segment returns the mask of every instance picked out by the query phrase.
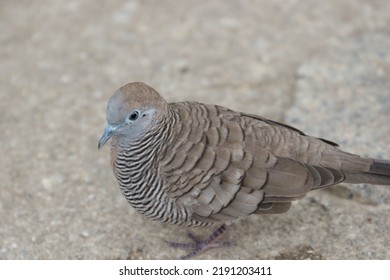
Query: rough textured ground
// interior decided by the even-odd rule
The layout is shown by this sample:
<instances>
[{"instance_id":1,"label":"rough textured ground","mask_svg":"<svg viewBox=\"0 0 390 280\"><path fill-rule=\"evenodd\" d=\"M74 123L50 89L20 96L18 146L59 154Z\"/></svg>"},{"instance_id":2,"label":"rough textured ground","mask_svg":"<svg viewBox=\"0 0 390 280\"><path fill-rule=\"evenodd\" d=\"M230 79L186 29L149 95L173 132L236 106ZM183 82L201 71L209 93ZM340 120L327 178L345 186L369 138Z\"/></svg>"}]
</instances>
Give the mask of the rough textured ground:
<instances>
[{"instance_id":1,"label":"rough textured ground","mask_svg":"<svg viewBox=\"0 0 390 280\"><path fill-rule=\"evenodd\" d=\"M390 158L390 31L390 1L294 1L208 1L201 4L197 1L13 1L0 1L0 259L173 259L184 253L167 247L163 240L185 240L186 229L160 224L140 216L129 206L121 195L109 167L108 148L97 151L97 143L105 124L105 108L107 99L115 89L130 81L144 81L156 88L170 101L193 100L218 104L288 122L311 134L338 142L349 151L384 158ZM377 186L342 186L315 192L296 204L287 214L279 216L253 216L239 221L226 238L236 240L239 245L231 249L211 250L201 255L198 259L303 259L390 259L390 188ZM211 229L194 229L197 234L207 236Z\"/></svg>"}]
</instances>

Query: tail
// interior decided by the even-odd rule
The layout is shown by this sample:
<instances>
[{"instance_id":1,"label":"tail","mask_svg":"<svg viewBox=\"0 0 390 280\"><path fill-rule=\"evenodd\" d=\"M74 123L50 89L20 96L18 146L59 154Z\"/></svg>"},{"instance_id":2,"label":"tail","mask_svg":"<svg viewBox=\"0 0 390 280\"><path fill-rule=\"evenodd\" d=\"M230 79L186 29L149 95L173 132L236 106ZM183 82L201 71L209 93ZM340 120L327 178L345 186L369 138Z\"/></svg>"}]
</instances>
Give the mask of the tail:
<instances>
[{"instance_id":1,"label":"tail","mask_svg":"<svg viewBox=\"0 0 390 280\"><path fill-rule=\"evenodd\" d=\"M354 184L363 183L378 185L390 185L390 161L386 160L373 159L372 162L367 171L363 171L358 173L347 173L346 176L345 182Z\"/></svg>"}]
</instances>

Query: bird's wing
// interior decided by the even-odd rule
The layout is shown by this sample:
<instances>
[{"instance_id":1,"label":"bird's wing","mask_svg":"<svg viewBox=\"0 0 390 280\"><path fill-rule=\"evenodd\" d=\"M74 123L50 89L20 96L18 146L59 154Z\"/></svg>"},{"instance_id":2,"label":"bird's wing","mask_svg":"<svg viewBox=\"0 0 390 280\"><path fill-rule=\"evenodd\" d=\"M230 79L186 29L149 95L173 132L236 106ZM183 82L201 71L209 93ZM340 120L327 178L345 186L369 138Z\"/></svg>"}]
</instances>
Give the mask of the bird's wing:
<instances>
[{"instance_id":1,"label":"bird's wing","mask_svg":"<svg viewBox=\"0 0 390 280\"><path fill-rule=\"evenodd\" d=\"M176 140L161 162L161 169L166 181L168 195L176 198L178 202L191 209L193 218L205 222L211 222L231 220L254 213L281 213L288 210L292 201L306 195L310 190L342 181L344 177L341 172L333 169L311 165L290 157L279 156L269 149L260 141L257 129L272 125L276 126L280 125L266 123L259 119L252 120L248 117L221 107L204 105L195 103L180 106L180 116L183 120L179 124Z\"/></svg>"}]
</instances>

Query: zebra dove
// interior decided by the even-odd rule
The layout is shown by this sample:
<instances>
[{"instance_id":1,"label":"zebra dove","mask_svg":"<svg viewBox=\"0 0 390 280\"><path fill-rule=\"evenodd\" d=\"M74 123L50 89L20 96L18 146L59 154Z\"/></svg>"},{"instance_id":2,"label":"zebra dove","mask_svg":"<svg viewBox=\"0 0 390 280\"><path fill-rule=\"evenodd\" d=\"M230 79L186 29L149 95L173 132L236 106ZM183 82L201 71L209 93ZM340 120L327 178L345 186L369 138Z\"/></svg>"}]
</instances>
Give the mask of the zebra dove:
<instances>
[{"instance_id":1,"label":"zebra dove","mask_svg":"<svg viewBox=\"0 0 390 280\"><path fill-rule=\"evenodd\" d=\"M117 90L109 100L107 108L107 125L99 142L99 149L111 138L111 165L122 192L130 204L140 213L150 218L171 224L187 226L207 226L217 223L228 223L238 218L254 214L278 214L288 211L292 201L303 198L309 191L341 183L363 183L383 185L390 185L390 161L367 158L341 151L336 144L330 141L309 136L290 126L258 116L234 111L223 107L193 102L167 103L154 89L143 83L136 82L128 84ZM191 235L196 244L192 246L171 242L172 246L186 248L191 247L195 250L184 258L189 258L210 246L221 246L230 244L216 241L227 226L223 225L204 242Z\"/></svg>"}]
</instances>

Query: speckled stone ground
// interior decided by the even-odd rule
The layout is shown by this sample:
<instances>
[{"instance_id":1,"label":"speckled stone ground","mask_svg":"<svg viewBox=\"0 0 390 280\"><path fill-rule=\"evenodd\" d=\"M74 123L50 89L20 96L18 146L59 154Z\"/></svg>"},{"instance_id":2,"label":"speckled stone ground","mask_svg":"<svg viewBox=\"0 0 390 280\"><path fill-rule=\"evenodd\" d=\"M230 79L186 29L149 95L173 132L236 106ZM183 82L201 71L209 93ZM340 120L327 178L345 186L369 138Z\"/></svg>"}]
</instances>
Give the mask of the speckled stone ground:
<instances>
[{"instance_id":1,"label":"speckled stone ground","mask_svg":"<svg viewBox=\"0 0 390 280\"><path fill-rule=\"evenodd\" d=\"M130 81L144 81L156 88L170 101L191 100L213 103L287 122L310 134L338 142L349 151L384 158L390 158L390 67L390 1L294 1L208 1L201 4L197 1L38 1L7 1L0 1L0 203L0 259L173 259L185 253L167 247L163 240L185 240L186 229L151 221L137 214L122 197L109 167L108 148L97 151L97 142L104 127L106 101L115 89ZM303 200L294 204L287 214L279 216L252 216L237 222L225 238L237 241L238 247L206 251L198 259L390 259L390 189L382 186L341 186L312 193ZM196 228L194 232L206 237L211 229Z\"/></svg>"}]
</instances>

